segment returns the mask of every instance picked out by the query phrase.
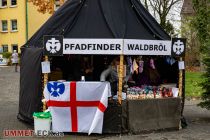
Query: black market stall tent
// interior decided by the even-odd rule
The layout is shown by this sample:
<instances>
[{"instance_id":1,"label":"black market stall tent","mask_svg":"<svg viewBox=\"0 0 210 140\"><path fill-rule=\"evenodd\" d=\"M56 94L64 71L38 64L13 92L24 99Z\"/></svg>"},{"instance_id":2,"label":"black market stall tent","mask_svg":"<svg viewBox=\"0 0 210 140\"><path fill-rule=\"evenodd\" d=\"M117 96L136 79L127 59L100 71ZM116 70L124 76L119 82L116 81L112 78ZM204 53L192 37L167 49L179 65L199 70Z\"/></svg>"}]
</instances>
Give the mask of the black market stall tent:
<instances>
[{"instance_id":1,"label":"black market stall tent","mask_svg":"<svg viewBox=\"0 0 210 140\"><path fill-rule=\"evenodd\" d=\"M33 118L32 116L33 112L37 112L41 111L42 105L42 93L43 89L42 82L41 62L43 61L43 35L61 35L65 38L110 38L133 39L158 40L170 40L170 36L166 33L152 16L148 12L138 0L69 0L64 3L64 5L57 10L50 18L31 38L22 48L21 62L20 81L19 111L18 116L19 119L28 122L33 123Z\"/></svg>"}]
</instances>

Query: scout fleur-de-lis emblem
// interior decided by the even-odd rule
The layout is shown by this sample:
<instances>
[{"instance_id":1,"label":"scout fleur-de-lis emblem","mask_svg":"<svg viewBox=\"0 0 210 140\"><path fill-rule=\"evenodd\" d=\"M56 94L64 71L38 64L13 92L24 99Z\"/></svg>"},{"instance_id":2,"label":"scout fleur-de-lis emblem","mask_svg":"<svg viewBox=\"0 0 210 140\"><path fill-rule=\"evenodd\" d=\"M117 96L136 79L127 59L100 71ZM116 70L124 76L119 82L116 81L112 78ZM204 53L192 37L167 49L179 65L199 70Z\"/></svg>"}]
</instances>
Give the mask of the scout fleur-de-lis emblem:
<instances>
[{"instance_id":1,"label":"scout fleur-de-lis emblem","mask_svg":"<svg viewBox=\"0 0 210 140\"><path fill-rule=\"evenodd\" d=\"M179 55L183 53L184 51L184 43L182 41L178 40L179 41L174 42L173 47L173 52L177 55Z\"/></svg>"},{"instance_id":2,"label":"scout fleur-de-lis emblem","mask_svg":"<svg viewBox=\"0 0 210 140\"><path fill-rule=\"evenodd\" d=\"M61 44L60 41L55 39L56 38L52 38L46 42L46 50L53 54L58 52L58 50L59 52L61 48Z\"/></svg>"},{"instance_id":3,"label":"scout fleur-de-lis emblem","mask_svg":"<svg viewBox=\"0 0 210 140\"><path fill-rule=\"evenodd\" d=\"M51 96L55 97L59 96L63 94L65 90L65 87L63 83L55 82L51 82L53 83L48 83L47 86L47 88L49 92L51 95Z\"/></svg>"}]
</instances>

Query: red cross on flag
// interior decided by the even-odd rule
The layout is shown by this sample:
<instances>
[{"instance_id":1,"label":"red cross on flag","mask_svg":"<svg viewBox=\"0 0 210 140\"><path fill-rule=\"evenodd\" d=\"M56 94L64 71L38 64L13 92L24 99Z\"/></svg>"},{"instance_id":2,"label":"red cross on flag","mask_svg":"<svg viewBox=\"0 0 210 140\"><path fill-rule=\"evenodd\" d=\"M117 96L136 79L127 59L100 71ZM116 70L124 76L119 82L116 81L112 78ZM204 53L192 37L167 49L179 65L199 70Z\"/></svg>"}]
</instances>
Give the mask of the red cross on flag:
<instances>
[{"instance_id":1,"label":"red cross on flag","mask_svg":"<svg viewBox=\"0 0 210 140\"><path fill-rule=\"evenodd\" d=\"M94 133L102 133L103 121L104 111L106 110L108 102L108 98L111 94L110 84L107 82L49 82L44 90L44 94L46 101L47 99L47 104L52 115L52 130L55 132L84 132L89 134Z\"/></svg>"}]
</instances>

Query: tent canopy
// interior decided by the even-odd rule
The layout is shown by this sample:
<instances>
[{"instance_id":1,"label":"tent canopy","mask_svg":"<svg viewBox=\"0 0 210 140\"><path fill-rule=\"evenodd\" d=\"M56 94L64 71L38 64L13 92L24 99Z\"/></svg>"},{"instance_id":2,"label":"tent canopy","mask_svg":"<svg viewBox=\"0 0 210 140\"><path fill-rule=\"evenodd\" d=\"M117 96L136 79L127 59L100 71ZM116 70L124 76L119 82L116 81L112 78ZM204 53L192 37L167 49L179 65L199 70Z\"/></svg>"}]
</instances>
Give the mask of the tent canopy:
<instances>
[{"instance_id":1,"label":"tent canopy","mask_svg":"<svg viewBox=\"0 0 210 140\"><path fill-rule=\"evenodd\" d=\"M165 32L157 22L149 13L138 0L67 0L65 4L56 11L49 19L31 38L22 48L21 62L20 85L19 111L18 118L25 121L32 122L34 121L32 116L33 112L41 111L42 86L42 82L41 63L43 56L43 35L62 35L66 38L112 38L135 39L158 40L170 40L170 36Z\"/></svg>"},{"instance_id":2,"label":"tent canopy","mask_svg":"<svg viewBox=\"0 0 210 140\"><path fill-rule=\"evenodd\" d=\"M154 39L169 40L170 36L165 32L157 22L143 6L138 0L68 0L63 6L59 8L49 20L37 31L27 43L28 46L43 47L43 35L62 35L66 38L116 38L139 39Z\"/></svg>"}]
</instances>

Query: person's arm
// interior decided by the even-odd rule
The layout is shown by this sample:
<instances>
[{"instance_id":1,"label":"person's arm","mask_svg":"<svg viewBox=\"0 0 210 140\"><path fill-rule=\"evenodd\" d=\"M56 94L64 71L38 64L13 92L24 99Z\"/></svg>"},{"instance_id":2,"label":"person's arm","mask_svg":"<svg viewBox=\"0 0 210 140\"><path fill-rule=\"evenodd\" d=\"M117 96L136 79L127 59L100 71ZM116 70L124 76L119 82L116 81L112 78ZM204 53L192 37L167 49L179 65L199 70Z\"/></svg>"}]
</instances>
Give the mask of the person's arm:
<instances>
[{"instance_id":1,"label":"person's arm","mask_svg":"<svg viewBox=\"0 0 210 140\"><path fill-rule=\"evenodd\" d=\"M108 68L102 72L100 77L100 81L106 81L107 76L109 75L111 71L111 67Z\"/></svg>"},{"instance_id":2,"label":"person's arm","mask_svg":"<svg viewBox=\"0 0 210 140\"><path fill-rule=\"evenodd\" d=\"M128 79L129 80L132 75L131 73L127 75L126 76L124 79L124 80L127 84Z\"/></svg>"}]
</instances>

